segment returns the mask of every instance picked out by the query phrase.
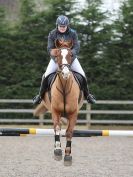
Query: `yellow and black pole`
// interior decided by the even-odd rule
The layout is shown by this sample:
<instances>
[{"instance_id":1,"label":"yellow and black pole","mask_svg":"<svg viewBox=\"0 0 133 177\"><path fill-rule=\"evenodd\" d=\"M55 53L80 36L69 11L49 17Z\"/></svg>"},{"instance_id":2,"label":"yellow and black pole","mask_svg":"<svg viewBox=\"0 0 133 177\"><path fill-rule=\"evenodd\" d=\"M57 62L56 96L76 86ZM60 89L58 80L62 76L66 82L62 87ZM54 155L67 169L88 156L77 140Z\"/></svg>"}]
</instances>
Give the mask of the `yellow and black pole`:
<instances>
[{"instance_id":1,"label":"yellow and black pole","mask_svg":"<svg viewBox=\"0 0 133 177\"><path fill-rule=\"evenodd\" d=\"M0 128L0 136L18 136L35 135L52 136L54 136L54 130L52 129L48 129L26 128ZM74 130L73 135L73 137L83 137L100 136L133 136L133 130ZM62 129L61 132L61 136L65 136L66 129Z\"/></svg>"}]
</instances>

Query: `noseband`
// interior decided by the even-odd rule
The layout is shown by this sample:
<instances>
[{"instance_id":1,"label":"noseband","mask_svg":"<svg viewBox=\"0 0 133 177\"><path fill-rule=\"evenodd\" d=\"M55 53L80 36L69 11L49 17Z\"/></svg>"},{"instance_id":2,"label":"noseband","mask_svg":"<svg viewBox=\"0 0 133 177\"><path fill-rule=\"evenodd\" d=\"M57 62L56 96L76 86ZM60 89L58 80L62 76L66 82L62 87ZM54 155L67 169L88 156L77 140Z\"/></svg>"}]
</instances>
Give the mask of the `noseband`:
<instances>
[{"instance_id":1,"label":"noseband","mask_svg":"<svg viewBox=\"0 0 133 177\"><path fill-rule=\"evenodd\" d=\"M59 67L60 71L64 69L64 67L67 67L69 70L70 71L72 70L70 68L71 64L67 64L69 63L65 64L60 64ZM63 48L59 48L60 52L62 49L64 49L70 50L70 48L63 47Z\"/></svg>"},{"instance_id":2,"label":"noseband","mask_svg":"<svg viewBox=\"0 0 133 177\"><path fill-rule=\"evenodd\" d=\"M71 70L70 67L72 65L68 64L62 64L58 66L63 69L65 67L66 67L70 70Z\"/></svg>"}]
</instances>

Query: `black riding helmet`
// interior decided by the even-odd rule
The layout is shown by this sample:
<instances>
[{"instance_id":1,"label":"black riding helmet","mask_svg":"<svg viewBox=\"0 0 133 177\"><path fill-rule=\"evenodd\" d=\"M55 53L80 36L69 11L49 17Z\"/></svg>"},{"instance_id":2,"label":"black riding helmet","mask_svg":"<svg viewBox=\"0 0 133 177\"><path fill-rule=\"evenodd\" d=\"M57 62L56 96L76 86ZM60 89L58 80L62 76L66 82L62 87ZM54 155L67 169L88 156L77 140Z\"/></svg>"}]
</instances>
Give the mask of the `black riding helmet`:
<instances>
[{"instance_id":1,"label":"black riding helmet","mask_svg":"<svg viewBox=\"0 0 133 177\"><path fill-rule=\"evenodd\" d=\"M68 26L69 25L69 21L68 17L64 16L65 15L61 15L57 18L56 22L56 26L59 26L57 25L62 26Z\"/></svg>"}]
</instances>

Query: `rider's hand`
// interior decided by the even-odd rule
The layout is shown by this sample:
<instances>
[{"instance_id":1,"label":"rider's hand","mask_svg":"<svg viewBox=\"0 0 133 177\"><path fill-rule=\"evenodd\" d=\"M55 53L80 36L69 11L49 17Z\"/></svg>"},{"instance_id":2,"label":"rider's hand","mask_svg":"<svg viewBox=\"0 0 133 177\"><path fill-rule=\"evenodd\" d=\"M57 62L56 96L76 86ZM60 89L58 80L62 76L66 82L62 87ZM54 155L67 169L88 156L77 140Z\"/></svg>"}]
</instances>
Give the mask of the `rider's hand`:
<instances>
[{"instance_id":1,"label":"rider's hand","mask_svg":"<svg viewBox=\"0 0 133 177\"><path fill-rule=\"evenodd\" d=\"M57 49L51 49L50 54L52 57L57 57Z\"/></svg>"}]
</instances>

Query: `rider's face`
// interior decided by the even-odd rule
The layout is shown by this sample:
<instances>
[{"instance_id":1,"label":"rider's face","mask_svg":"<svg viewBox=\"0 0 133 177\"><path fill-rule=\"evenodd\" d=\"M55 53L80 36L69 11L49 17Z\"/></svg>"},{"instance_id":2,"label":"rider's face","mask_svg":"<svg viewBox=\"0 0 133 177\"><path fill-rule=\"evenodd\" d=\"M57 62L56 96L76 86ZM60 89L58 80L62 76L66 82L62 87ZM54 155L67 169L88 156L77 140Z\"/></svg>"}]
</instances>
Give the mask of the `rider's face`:
<instances>
[{"instance_id":1,"label":"rider's face","mask_svg":"<svg viewBox=\"0 0 133 177\"><path fill-rule=\"evenodd\" d=\"M67 28L67 26L59 26L58 24L58 28L59 32L63 33L66 32Z\"/></svg>"}]
</instances>

